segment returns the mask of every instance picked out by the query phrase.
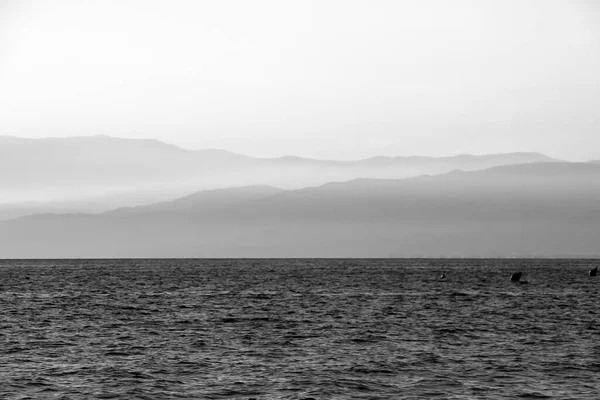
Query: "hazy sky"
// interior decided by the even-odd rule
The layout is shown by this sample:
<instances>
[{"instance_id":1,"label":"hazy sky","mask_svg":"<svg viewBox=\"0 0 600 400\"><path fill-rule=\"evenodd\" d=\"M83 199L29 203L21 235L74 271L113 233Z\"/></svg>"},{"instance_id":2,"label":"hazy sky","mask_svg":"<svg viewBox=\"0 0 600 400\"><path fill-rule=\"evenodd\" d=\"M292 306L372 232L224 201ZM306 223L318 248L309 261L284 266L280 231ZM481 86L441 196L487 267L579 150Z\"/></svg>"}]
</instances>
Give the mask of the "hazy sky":
<instances>
[{"instance_id":1,"label":"hazy sky","mask_svg":"<svg viewBox=\"0 0 600 400\"><path fill-rule=\"evenodd\" d=\"M332 158L358 158L377 154L398 155L441 155L533 150L571 159L600 158L600 0L271 0L0 0L0 134L33 137L105 134L124 137L152 137L191 148L218 147L258 156L292 154Z\"/></svg>"}]
</instances>

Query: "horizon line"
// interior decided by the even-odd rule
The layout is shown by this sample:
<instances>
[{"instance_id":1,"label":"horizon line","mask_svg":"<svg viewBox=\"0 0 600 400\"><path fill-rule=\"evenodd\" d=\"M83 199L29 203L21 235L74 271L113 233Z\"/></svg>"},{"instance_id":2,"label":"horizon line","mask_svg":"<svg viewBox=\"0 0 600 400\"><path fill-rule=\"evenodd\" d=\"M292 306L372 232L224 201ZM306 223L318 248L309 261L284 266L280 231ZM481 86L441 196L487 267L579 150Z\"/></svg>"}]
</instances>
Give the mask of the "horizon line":
<instances>
[{"instance_id":1,"label":"horizon line","mask_svg":"<svg viewBox=\"0 0 600 400\"><path fill-rule=\"evenodd\" d=\"M31 141L56 140L83 139L103 138L130 141L151 141L160 143L167 146L172 146L184 151L193 152L201 152L218 151L255 159L268 160L288 159L292 158L325 162L335 162L344 163L357 162L376 159L378 158L393 159L397 158L404 159L418 158L435 159L456 158L465 156L470 157L479 157L526 154L544 156L559 162L587 162L599 160L600 157L588 159L587 161L576 161L561 157L556 157L540 151L530 150L523 150L508 152L474 153L457 153L439 156L418 154L408 155L398 155L392 156L376 155L368 157L344 160L328 158L319 158L300 156L292 154L285 154L280 156L270 157L262 157L254 156L230 150L226 148L217 148L213 147L205 148L190 148L174 143L150 137L138 138L123 137L104 134L94 134L92 135L56 136L36 137L27 137L12 135L0 135L0 138L6 138Z\"/></svg>"}]
</instances>

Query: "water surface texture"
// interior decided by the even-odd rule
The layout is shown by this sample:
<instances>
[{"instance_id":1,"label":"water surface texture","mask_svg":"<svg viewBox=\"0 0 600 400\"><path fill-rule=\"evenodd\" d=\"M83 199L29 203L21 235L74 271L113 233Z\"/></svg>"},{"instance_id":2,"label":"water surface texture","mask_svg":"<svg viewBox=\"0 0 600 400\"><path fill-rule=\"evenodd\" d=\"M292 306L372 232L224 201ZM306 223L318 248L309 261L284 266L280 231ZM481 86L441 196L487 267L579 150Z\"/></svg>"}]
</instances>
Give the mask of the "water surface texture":
<instances>
[{"instance_id":1,"label":"water surface texture","mask_svg":"<svg viewBox=\"0 0 600 400\"><path fill-rule=\"evenodd\" d=\"M95 260L41 261L0 261L0 399L77 399L82 398L163 399L178 398L201 399L516 399L600 399L600 277L589 277L587 271L597 263L589 260ZM510 273L522 270L524 283L509 282Z\"/></svg>"}]
</instances>

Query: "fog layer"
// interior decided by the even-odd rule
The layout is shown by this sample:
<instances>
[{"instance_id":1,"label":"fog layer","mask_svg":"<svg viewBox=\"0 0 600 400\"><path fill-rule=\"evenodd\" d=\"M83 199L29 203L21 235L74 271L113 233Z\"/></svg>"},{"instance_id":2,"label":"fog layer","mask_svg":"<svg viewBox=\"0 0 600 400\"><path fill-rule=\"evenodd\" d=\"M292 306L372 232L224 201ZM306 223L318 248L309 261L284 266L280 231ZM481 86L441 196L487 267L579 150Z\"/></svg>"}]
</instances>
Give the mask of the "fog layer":
<instances>
[{"instance_id":1,"label":"fog layer","mask_svg":"<svg viewBox=\"0 0 600 400\"><path fill-rule=\"evenodd\" d=\"M600 165L593 163L564 163L558 162L505 166L470 172L457 171L438 176L391 180L360 179L341 183L332 183L313 188L281 191L274 188L254 187L236 189L234 198L223 190L223 198L234 199L218 207L219 192L199 193L186 199L138 209L122 209L100 215L39 215L0 223L0 257L380 257L444 256L455 257L565 256L572 257L597 256L600 234Z\"/></svg>"}]
</instances>

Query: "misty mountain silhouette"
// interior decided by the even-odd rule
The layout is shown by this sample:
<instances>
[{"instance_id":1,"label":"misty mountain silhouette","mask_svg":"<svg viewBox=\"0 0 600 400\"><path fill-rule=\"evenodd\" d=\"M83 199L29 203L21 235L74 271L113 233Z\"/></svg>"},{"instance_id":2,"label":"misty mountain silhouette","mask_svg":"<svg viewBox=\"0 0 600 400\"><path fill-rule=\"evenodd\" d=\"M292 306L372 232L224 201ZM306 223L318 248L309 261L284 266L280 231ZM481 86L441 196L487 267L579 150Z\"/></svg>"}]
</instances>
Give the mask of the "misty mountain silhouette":
<instances>
[{"instance_id":1,"label":"misty mountain silhouette","mask_svg":"<svg viewBox=\"0 0 600 400\"><path fill-rule=\"evenodd\" d=\"M251 186L201 191L176 200L143 206L121 208L104 213L108 215L125 216L129 215L149 213L183 213L212 212L230 207L234 205L267 197L283 192L283 190L275 187L263 185Z\"/></svg>"},{"instance_id":2,"label":"misty mountain silhouette","mask_svg":"<svg viewBox=\"0 0 600 400\"><path fill-rule=\"evenodd\" d=\"M461 155L450 157L378 157L354 161L317 160L297 157L286 157L261 159L215 149L192 151L155 140L123 139L100 135L89 137L30 139L0 136L0 205L0 218L26 215L28 209L35 212L68 210L94 212L105 211L118 205L129 206L146 204L173 199L200 189L215 189L235 186L264 185L293 189L318 185L333 181L345 181L358 178L396 179L427 174L441 174L455 169L476 170L501 165L554 161L549 157L535 153L520 153L478 156ZM15 203L10 208L5 203ZM18 204L26 202L36 204Z\"/></svg>"},{"instance_id":3,"label":"misty mountain silhouette","mask_svg":"<svg viewBox=\"0 0 600 400\"><path fill-rule=\"evenodd\" d=\"M600 165L592 163L560 163L556 162L496 167L481 171L455 171L442 175L393 180L361 179L296 190L284 190L257 186L198 193L179 200L151 206L117 210L100 215L73 214L67 215L38 215L0 223L0 257L304 257L473 256L568 256L579 257L599 255L597 245L600 235ZM228 194L234 199L217 206Z\"/></svg>"},{"instance_id":4,"label":"misty mountain silhouette","mask_svg":"<svg viewBox=\"0 0 600 400\"><path fill-rule=\"evenodd\" d=\"M393 166L415 167L420 166L425 166L429 167L436 166L442 167L446 171L453 169L472 170L489 168L495 166L530 163L547 162L558 162L563 160L554 159L540 153L530 152L519 152L515 153L477 155L463 154L452 156L441 157L419 156L398 156L394 157L378 156L359 160L349 161L320 160L291 156L278 157L264 160L274 162L284 163L290 165L316 165L334 167L343 167L368 166L372 167Z\"/></svg>"},{"instance_id":5,"label":"misty mountain silhouette","mask_svg":"<svg viewBox=\"0 0 600 400\"><path fill-rule=\"evenodd\" d=\"M444 172L450 169L462 169L466 170L487 168L498 165L517 164L536 162L559 161L538 153L516 153L475 156L471 155L460 155L448 157L376 157L353 161L318 160L291 156L275 158L256 158L217 149L199 150L186 150L179 147L152 139L124 139L101 135L86 137L27 139L0 135L0 165L15 167L11 174L4 173L0 174L0 184L12 183L18 185L47 181L53 184L53 178L61 182L98 180L98 182L125 181L133 177L137 179L150 177L161 178L176 173L176 176L212 172L209 168L216 167L228 169L240 167L303 166L348 168L360 166L378 167L383 166L438 166L444 168Z\"/></svg>"},{"instance_id":6,"label":"misty mountain silhouette","mask_svg":"<svg viewBox=\"0 0 600 400\"><path fill-rule=\"evenodd\" d=\"M220 150L210 150L190 151L155 140L145 139L123 139L100 135L89 137L55 138L37 139L25 139L10 137L0 137L0 170L0 185L12 185L81 183L116 184L123 182L146 180L159 180L169 178L186 171L197 173L197 169L208 165L227 167L246 162L252 158ZM10 167L11 173L6 173L5 167Z\"/></svg>"}]
</instances>

